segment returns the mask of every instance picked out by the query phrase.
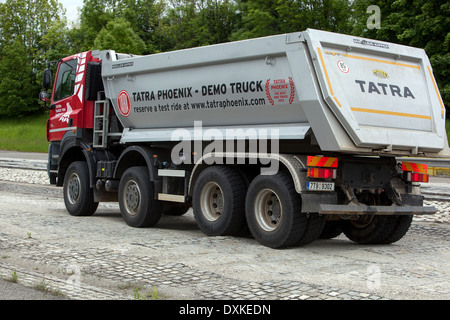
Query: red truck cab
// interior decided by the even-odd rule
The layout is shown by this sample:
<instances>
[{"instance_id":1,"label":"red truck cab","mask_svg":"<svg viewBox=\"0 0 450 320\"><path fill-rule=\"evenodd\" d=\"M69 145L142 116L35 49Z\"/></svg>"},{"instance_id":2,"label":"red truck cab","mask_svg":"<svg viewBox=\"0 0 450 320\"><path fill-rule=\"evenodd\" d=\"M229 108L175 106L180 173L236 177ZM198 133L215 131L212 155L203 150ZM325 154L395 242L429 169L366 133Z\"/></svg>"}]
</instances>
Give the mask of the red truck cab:
<instances>
[{"instance_id":1,"label":"red truck cab","mask_svg":"<svg viewBox=\"0 0 450 320\"><path fill-rule=\"evenodd\" d=\"M49 142L56 141L61 141L66 132L71 131L76 132L77 129L84 128L93 128L93 119L94 101L86 99L86 76L89 62L99 62L99 59L93 57L91 51L87 52L81 53L64 58L59 61L50 102L50 113L47 125L47 139Z\"/></svg>"}]
</instances>

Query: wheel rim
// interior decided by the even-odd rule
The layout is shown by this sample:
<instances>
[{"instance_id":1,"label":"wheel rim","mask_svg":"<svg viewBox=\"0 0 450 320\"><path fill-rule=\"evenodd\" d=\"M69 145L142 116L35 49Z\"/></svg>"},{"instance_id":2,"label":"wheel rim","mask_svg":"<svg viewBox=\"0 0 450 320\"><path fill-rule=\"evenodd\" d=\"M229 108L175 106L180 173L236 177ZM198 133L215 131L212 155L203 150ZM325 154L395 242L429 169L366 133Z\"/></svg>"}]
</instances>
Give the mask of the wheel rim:
<instances>
[{"instance_id":1,"label":"wheel rim","mask_svg":"<svg viewBox=\"0 0 450 320\"><path fill-rule=\"evenodd\" d=\"M125 205L126 210L129 215L134 216L138 213L141 205L141 193L140 189L138 185L134 180L130 180L125 184L124 189L124 196L123 202Z\"/></svg>"},{"instance_id":2,"label":"wheel rim","mask_svg":"<svg viewBox=\"0 0 450 320\"><path fill-rule=\"evenodd\" d=\"M79 201L81 193L81 183L80 178L77 173L72 173L69 177L69 181L67 191L67 197L69 201L71 204L75 204Z\"/></svg>"},{"instance_id":3,"label":"wheel rim","mask_svg":"<svg viewBox=\"0 0 450 320\"><path fill-rule=\"evenodd\" d=\"M357 229L363 229L369 226L372 222L375 216L373 215L366 215L360 217L356 220L349 220L352 226L356 228Z\"/></svg>"},{"instance_id":4,"label":"wheel rim","mask_svg":"<svg viewBox=\"0 0 450 320\"><path fill-rule=\"evenodd\" d=\"M255 199L255 204L254 211L256 219L261 228L266 231L270 232L276 230L279 226L282 219L282 207L278 196L273 190L269 189L262 189L257 195Z\"/></svg>"},{"instance_id":5,"label":"wheel rim","mask_svg":"<svg viewBox=\"0 0 450 320\"><path fill-rule=\"evenodd\" d=\"M208 182L203 188L201 194L200 200L201 210L205 218L209 221L213 222L219 219L223 212L224 208L224 200L223 193L219 185L214 182Z\"/></svg>"}]
</instances>

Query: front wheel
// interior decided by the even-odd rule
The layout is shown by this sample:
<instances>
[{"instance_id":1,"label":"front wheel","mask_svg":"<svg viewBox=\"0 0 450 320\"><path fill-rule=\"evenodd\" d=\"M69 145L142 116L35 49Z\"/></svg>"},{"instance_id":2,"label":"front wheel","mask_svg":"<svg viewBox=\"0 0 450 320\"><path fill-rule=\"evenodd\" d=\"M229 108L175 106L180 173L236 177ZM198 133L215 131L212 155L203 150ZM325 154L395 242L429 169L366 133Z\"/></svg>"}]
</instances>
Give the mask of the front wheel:
<instances>
[{"instance_id":1,"label":"front wheel","mask_svg":"<svg viewBox=\"0 0 450 320\"><path fill-rule=\"evenodd\" d=\"M119 204L123 220L130 226L135 227L150 227L156 225L161 216L162 210L162 206L161 201L154 199L154 192L153 183L150 181L147 167L131 167L125 171L120 181L119 188Z\"/></svg>"},{"instance_id":2,"label":"front wheel","mask_svg":"<svg viewBox=\"0 0 450 320\"><path fill-rule=\"evenodd\" d=\"M63 193L65 205L69 213L74 216L90 216L94 214L98 206L98 202L94 202L93 190L90 186L89 171L87 164L83 161L78 161L71 163L66 172L64 179Z\"/></svg>"}]
</instances>

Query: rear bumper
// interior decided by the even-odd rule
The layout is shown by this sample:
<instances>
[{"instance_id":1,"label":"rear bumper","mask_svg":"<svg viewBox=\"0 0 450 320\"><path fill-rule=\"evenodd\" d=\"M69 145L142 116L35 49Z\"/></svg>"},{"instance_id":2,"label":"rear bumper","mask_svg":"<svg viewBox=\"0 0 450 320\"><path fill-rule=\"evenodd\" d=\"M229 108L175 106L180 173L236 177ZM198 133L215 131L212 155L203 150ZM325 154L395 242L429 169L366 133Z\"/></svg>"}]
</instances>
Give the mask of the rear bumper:
<instances>
[{"instance_id":1,"label":"rear bumper","mask_svg":"<svg viewBox=\"0 0 450 320\"><path fill-rule=\"evenodd\" d=\"M438 210L432 206L428 207L418 206L378 206L356 205L347 205L325 204L319 204L319 213L322 214L349 215L420 215L435 214Z\"/></svg>"}]
</instances>

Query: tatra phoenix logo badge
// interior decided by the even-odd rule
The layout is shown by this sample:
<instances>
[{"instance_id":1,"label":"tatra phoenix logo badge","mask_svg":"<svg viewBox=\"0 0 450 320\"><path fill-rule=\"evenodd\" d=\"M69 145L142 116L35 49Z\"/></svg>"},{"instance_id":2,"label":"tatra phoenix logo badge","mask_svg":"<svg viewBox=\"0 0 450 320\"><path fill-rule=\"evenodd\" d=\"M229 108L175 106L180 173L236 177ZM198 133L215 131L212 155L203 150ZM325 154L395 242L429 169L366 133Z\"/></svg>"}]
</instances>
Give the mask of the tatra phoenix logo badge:
<instances>
[{"instance_id":1,"label":"tatra phoenix logo badge","mask_svg":"<svg viewBox=\"0 0 450 320\"><path fill-rule=\"evenodd\" d=\"M292 77L288 77L290 78L286 82L286 79L274 79L272 82L270 78L266 82L265 89L267 98L272 105L276 103L282 104L287 103L292 104L295 97L295 86Z\"/></svg>"}]
</instances>

